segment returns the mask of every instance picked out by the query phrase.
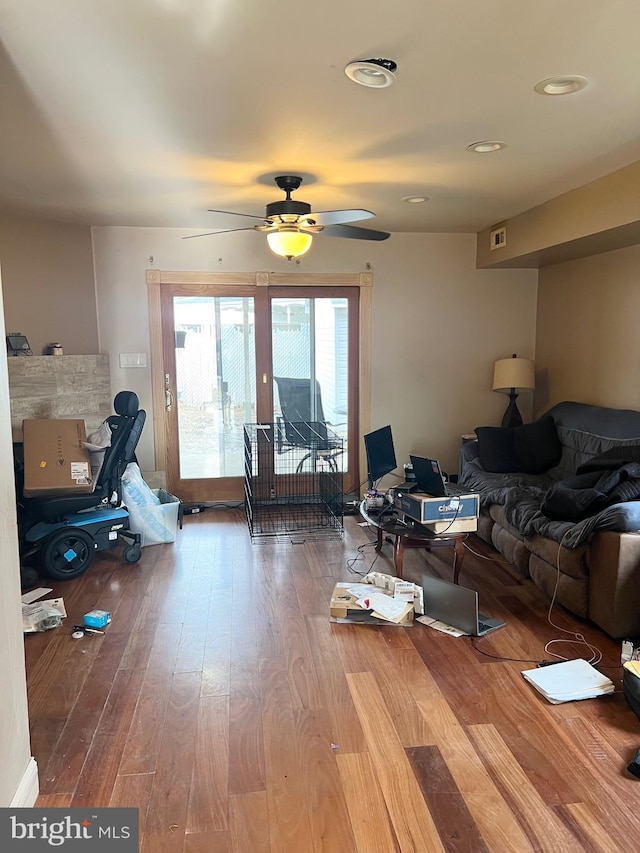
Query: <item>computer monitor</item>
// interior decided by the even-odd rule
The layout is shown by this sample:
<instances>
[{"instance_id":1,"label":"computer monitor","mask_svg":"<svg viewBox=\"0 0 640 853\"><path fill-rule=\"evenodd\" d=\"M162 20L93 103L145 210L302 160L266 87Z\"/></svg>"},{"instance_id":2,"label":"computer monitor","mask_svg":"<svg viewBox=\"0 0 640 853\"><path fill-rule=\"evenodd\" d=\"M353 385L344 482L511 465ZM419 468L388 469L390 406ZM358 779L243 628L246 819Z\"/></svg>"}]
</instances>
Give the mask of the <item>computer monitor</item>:
<instances>
[{"instance_id":1,"label":"computer monitor","mask_svg":"<svg viewBox=\"0 0 640 853\"><path fill-rule=\"evenodd\" d=\"M366 457L369 489L373 489L380 478L396 469L397 465L390 424L365 435L364 440Z\"/></svg>"}]
</instances>

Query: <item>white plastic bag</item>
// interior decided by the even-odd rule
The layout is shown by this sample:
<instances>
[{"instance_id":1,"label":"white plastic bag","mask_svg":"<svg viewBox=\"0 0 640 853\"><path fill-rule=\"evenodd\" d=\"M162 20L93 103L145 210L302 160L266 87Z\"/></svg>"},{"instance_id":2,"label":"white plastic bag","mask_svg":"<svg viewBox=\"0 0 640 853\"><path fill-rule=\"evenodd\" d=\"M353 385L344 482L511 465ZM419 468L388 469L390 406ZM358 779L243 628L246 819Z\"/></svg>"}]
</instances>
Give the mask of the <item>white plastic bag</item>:
<instances>
[{"instance_id":1,"label":"white plastic bag","mask_svg":"<svg viewBox=\"0 0 640 853\"><path fill-rule=\"evenodd\" d=\"M95 489L99 474L105 459L106 449L110 446L112 436L111 429L107 421L103 421L99 428L90 434L87 439L83 444L89 452L92 479Z\"/></svg>"},{"instance_id":2,"label":"white plastic bag","mask_svg":"<svg viewBox=\"0 0 640 853\"><path fill-rule=\"evenodd\" d=\"M161 502L142 477L139 467L134 461L128 464L122 477L122 493L124 505L140 507L157 505Z\"/></svg>"},{"instance_id":3,"label":"white plastic bag","mask_svg":"<svg viewBox=\"0 0 640 853\"><path fill-rule=\"evenodd\" d=\"M131 531L141 535L141 546L171 542L175 541L177 515L179 502L174 498L175 503L164 505L158 494L158 490L151 490L144 480L136 463L129 463L122 478L122 492L123 502L129 511L129 523Z\"/></svg>"}]
</instances>

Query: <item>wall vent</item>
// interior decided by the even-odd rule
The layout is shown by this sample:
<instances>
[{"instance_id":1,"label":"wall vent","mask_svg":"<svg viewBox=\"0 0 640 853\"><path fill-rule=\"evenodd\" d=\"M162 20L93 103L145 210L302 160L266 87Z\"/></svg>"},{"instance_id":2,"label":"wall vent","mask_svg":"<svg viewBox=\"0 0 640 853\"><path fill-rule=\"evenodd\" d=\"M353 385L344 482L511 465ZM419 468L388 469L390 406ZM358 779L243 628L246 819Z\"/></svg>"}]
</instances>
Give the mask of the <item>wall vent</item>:
<instances>
[{"instance_id":1,"label":"wall vent","mask_svg":"<svg viewBox=\"0 0 640 853\"><path fill-rule=\"evenodd\" d=\"M506 225L491 231L490 238L490 249L493 250L506 246L507 239L506 230Z\"/></svg>"}]
</instances>

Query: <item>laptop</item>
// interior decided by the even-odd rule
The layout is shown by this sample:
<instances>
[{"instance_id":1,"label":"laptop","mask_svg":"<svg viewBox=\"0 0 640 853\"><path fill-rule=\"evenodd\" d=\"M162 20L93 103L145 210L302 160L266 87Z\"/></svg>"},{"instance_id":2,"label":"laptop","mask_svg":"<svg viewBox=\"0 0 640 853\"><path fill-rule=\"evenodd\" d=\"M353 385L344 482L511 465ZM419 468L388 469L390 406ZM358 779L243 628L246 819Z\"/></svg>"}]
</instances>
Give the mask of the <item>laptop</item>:
<instances>
[{"instance_id":1,"label":"laptop","mask_svg":"<svg viewBox=\"0 0 640 853\"><path fill-rule=\"evenodd\" d=\"M450 484L446 482L438 461L418 456L409 455L412 463L418 490L434 497L457 496L468 494L468 490Z\"/></svg>"},{"instance_id":2,"label":"laptop","mask_svg":"<svg viewBox=\"0 0 640 853\"><path fill-rule=\"evenodd\" d=\"M442 622L472 636L483 636L505 625L503 621L496 618L489 617L478 612L478 593L474 590L431 576L423 575L422 581L424 604L424 615Z\"/></svg>"}]
</instances>

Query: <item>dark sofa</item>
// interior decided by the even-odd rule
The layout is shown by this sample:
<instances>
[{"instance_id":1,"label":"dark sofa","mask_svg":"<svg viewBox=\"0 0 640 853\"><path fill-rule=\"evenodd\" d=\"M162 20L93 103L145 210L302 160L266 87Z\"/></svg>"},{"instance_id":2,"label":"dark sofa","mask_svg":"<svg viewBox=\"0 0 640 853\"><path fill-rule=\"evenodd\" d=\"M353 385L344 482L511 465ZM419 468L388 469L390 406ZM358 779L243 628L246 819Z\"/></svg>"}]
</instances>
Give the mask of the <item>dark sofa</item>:
<instances>
[{"instance_id":1,"label":"dark sofa","mask_svg":"<svg viewBox=\"0 0 640 853\"><path fill-rule=\"evenodd\" d=\"M481 502L478 535L497 549L524 577L529 576L551 598L557 585L556 601L577 615L594 622L614 638L640 637L640 498L640 465L626 464L640 452L640 412L607 408L569 401L557 404L533 424L518 428L501 455L500 446L506 431L491 428L477 429L478 440L461 445L459 484L480 494ZM608 493L593 487L597 486L610 485ZM574 508L566 501L575 493ZM485 470L481 458L494 470ZM525 470L517 470L518 460ZM562 507L568 507L563 519Z\"/></svg>"}]
</instances>

